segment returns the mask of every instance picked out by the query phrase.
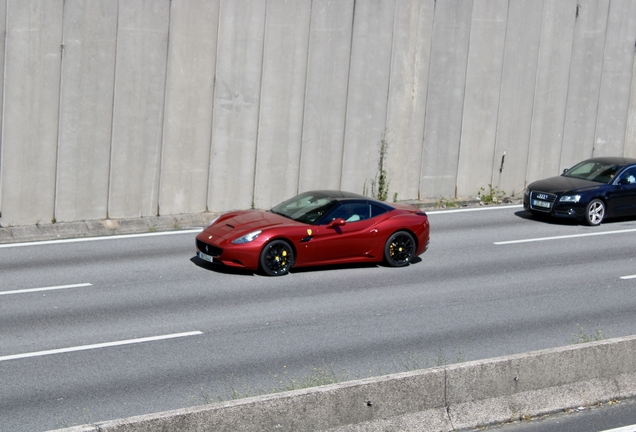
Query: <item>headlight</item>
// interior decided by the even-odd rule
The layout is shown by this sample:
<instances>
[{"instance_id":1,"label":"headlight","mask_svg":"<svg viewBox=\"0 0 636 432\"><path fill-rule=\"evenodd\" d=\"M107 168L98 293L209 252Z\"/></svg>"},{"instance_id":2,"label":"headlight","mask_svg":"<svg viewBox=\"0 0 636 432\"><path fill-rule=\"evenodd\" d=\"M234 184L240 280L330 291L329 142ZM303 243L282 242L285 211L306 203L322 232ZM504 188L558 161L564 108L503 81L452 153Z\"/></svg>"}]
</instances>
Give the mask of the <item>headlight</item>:
<instances>
[{"instance_id":1,"label":"headlight","mask_svg":"<svg viewBox=\"0 0 636 432\"><path fill-rule=\"evenodd\" d=\"M567 202L574 203L578 203L581 197L580 195L564 195L558 200L561 202Z\"/></svg>"},{"instance_id":2,"label":"headlight","mask_svg":"<svg viewBox=\"0 0 636 432\"><path fill-rule=\"evenodd\" d=\"M258 230L260 231L255 231L240 237L236 239L231 242L233 244L242 244L251 242L257 238L261 233L262 231Z\"/></svg>"}]
</instances>

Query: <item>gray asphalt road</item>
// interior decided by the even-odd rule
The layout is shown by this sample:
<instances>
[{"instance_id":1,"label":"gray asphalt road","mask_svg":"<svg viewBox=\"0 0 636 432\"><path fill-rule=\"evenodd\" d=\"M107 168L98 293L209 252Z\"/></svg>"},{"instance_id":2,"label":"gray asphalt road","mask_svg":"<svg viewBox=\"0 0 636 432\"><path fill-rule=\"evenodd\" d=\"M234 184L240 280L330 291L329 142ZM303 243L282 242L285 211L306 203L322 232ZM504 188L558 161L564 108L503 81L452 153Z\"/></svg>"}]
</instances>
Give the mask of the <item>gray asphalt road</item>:
<instances>
[{"instance_id":1,"label":"gray asphalt road","mask_svg":"<svg viewBox=\"0 0 636 432\"><path fill-rule=\"evenodd\" d=\"M371 265L296 271L284 277L272 278L208 267L194 257L194 233L0 248L0 432L44 430L194 405L300 385L307 380L321 384L334 377L343 380L559 346L596 337L617 337L636 333L636 279L620 279L636 273L633 246L636 235L636 220L616 221L594 228L565 223L550 223L531 219L518 206L471 211L429 213L432 227L431 247L420 261L402 270ZM537 241L526 240L556 236L567 237ZM66 288L41 291L24 291L62 286Z\"/></svg>"},{"instance_id":2,"label":"gray asphalt road","mask_svg":"<svg viewBox=\"0 0 636 432\"><path fill-rule=\"evenodd\" d=\"M547 415L536 418L471 430L470 432L636 432L636 400L628 400L614 401L597 406L588 407L582 406L564 412Z\"/></svg>"}]
</instances>

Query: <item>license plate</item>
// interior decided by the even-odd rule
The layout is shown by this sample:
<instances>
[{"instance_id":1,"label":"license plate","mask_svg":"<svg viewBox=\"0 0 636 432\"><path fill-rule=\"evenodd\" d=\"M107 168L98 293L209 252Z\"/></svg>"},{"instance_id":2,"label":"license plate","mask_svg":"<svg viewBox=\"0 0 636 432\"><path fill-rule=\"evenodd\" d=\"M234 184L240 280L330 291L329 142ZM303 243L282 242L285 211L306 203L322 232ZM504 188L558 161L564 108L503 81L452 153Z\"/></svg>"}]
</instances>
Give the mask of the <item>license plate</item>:
<instances>
[{"instance_id":1,"label":"license plate","mask_svg":"<svg viewBox=\"0 0 636 432\"><path fill-rule=\"evenodd\" d=\"M551 203L542 201L534 200L532 202L533 206L538 207L546 208L550 208L551 207Z\"/></svg>"},{"instance_id":2,"label":"license plate","mask_svg":"<svg viewBox=\"0 0 636 432\"><path fill-rule=\"evenodd\" d=\"M213 257L209 255L203 253L199 251L198 253L198 257L201 259L212 263L213 261Z\"/></svg>"}]
</instances>

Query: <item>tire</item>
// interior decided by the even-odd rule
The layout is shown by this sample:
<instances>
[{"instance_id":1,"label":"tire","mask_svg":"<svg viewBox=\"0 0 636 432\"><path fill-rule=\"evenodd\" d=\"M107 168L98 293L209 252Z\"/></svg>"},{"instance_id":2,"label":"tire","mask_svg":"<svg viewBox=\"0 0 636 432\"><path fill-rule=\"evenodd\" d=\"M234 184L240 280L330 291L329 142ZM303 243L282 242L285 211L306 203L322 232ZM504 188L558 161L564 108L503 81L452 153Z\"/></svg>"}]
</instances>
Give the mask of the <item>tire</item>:
<instances>
[{"instance_id":1,"label":"tire","mask_svg":"<svg viewBox=\"0 0 636 432\"><path fill-rule=\"evenodd\" d=\"M605 204L602 200L598 199L593 199L586 207L585 211L584 218L586 224L592 226L597 226L601 224L605 217L606 212L606 208Z\"/></svg>"},{"instance_id":2,"label":"tire","mask_svg":"<svg viewBox=\"0 0 636 432\"><path fill-rule=\"evenodd\" d=\"M414 258L416 251L416 243L414 237L409 233L405 231L398 231L391 235L387 241L384 248L384 257L387 264L393 267L400 267L407 266L412 258Z\"/></svg>"},{"instance_id":3,"label":"tire","mask_svg":"<svg viewBox=\"0 0 636 432\"><path fill-rule=\"evenodd\" d=\"M260 254L259 261L262 271L269 276L278 276L286 274L293 267L294 261L294 253L289 243L283 240L274 240L263 247Z\"/></svg>"}]
</instances>

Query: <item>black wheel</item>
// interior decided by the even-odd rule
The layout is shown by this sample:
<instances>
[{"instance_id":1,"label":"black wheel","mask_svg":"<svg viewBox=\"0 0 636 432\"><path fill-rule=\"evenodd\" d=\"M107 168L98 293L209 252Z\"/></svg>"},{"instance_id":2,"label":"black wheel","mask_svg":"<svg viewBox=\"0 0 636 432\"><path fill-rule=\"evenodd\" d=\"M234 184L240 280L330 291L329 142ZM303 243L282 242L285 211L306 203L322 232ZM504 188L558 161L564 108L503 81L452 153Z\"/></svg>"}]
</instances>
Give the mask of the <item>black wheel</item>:
<instances>
[{"instance_id":1,"label":"black wheel","mask_svg":"<svg viewBox=\"0 0 636 432\"><path fill-rule=\"evenodd\" d=\"M280 240L275 240L265 245L260 254L260 264L263 271L266 275L273 276L284 275L291 269L294 263L294 254L292 248L286 241Z\"/></svg>"},{"instance_id":2,"label":"black wheel","mask_svg":"<svg viewBox=\"0 0 636 432\"><path fill-rule=\"evenodd\" d=\"M414 237L409 233L405 231L398 231L390 236L385 245L384 254L385 259L388 265L395 267L399 267L408 265L410 261L414 256L416 251L416 243Z\"/></svg>"},{"instance_id":3,"label":"black wheel","mask_svg":"<svg viewBox=\"0 0 636 432\"><path fill-rule=\"evenodd\" d=\"M598 199L594 199L586 206L585 215L584 214L586 224L591 226L595 226L600 225L604 218L606 213L606 209L605 204L602 200Z\"/></svg>"}]
</instances>

